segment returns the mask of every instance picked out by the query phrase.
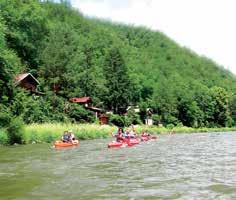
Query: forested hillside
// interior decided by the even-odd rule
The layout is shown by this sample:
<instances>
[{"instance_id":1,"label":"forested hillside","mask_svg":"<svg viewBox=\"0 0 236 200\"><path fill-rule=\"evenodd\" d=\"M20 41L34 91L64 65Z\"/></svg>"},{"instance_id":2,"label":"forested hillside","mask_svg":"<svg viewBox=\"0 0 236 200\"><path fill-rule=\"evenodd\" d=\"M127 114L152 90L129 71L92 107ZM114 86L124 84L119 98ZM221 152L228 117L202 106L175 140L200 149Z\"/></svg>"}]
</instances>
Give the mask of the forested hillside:
<instances>
[{"instance_id":1,"label":"forested hillside","mask_svg":"<svg viewBox=\"0 0 236 200\"><path fill-rule=\"evenodd\" d=\"M116 114L123 115L128 105L139 105L141 111L139 116L131 111L127 114L130 116L129 123L140 123L146 118L146 108L152 109L154 120L165 125L183 125L195 127L205 127L232 126L236 124L236 76L207 58L199 56L190 50L180 46L162 33L150 30L143 27L135 27L112 23L99 20L86 18L82 14L65 3L55 3L48 1L26 0L0 0L0 110L0 126L6 126L13 121L22 119L24 123L63 122L94 122L91 112L76 104L69 103L69 98L88 96L92 98L94 105L107 111L112 111ZM37 96L15 85L15 75L29 71L40 83L38 90L45 94ZM119 116L113 116L113 120Z\"/></svg>"}]
</instances>

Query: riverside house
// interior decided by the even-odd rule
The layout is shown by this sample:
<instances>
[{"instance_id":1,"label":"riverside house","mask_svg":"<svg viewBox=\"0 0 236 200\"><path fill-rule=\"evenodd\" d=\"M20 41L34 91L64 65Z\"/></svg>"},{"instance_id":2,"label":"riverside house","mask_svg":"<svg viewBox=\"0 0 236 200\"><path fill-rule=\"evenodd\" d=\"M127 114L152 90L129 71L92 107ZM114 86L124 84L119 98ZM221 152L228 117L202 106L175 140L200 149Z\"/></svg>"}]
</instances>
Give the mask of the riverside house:
<instances>
[{"instance_id":1,"label":"riverside house","mask_svg":"<svg viewBox=\"0 0 236 200\"><path fill-rule=\"evenodd\" d=\"M42 93L37 90L37 86L39 85L39 81L30 73L23 73L21 74L20 74L15 77L16 85L21 87L31 92L31 93L38 94L44 94Z\"/></svg>"},{"instance_id":2,"label":"riverside house","mask_svg":"<svg viewBox=\"0 0 236 200\"><path fill-rule=\"evenodd\" d=\"M100 122L100 124L106 124L108 123L108 119L107 115L103 114L102 115L103 111L103 110L99 108L92 106L92 99L89 97L83 97L77 98L79 97L75 97L68 100L72 103L77 103L84 106L87 109L92 111L93 112L94 112L96 119L98 118Z\"/></svg>"}]
</instances>

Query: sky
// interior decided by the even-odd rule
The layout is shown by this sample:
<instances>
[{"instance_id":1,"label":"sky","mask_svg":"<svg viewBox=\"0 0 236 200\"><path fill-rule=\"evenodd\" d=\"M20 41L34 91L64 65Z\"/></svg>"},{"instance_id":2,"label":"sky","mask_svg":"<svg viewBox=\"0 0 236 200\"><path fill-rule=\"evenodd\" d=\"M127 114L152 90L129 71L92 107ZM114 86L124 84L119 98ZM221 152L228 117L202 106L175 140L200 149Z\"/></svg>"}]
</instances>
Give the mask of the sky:
<instances>
[{"instance_id":1,"label":"sky","mask_svg":"<svg viewBox=\"0 0 236 200\"><path fill-rule=\"evenodd\" d=\"M101 18L116 22L121 22L127 24L140 26L139 25L145 26L153 30L161 31L162 32L182 46L189 48L198 54L210 58L220 65L234 73L236 76L236 0L71 0L72 6L79 9L85 16Z\"/></svg>"}]
</instances>

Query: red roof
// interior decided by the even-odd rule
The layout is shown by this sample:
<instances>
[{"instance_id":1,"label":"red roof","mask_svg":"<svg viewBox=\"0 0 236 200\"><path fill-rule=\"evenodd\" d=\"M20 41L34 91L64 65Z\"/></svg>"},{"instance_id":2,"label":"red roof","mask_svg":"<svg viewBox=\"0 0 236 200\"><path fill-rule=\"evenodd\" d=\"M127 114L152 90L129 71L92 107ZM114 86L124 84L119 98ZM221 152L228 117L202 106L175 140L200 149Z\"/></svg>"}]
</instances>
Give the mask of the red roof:
<instances>
[{"instance_id":1,"label":"red roof","mask_svg":"<svg viewBox=\"0 0 236 200\"><path fill-rule=\"evenodd\" d=\"M22 73L24 74L20 74L15 77L15 80L19 83L20 82L27 77L30 76L39 84L38 80L30 73Z\"/></svg>"},{"instance_id":2,"label":"red roof","mask_svg":"<svg viewBox=\"0 0 236 200\"><path fill-rule=\"evenodd\" d=\"M76 98L71 98L70 101L76 103L87 103L92 101L90 97L83 97L79 98L75 97Z\"/></svg>"}]
</instances>

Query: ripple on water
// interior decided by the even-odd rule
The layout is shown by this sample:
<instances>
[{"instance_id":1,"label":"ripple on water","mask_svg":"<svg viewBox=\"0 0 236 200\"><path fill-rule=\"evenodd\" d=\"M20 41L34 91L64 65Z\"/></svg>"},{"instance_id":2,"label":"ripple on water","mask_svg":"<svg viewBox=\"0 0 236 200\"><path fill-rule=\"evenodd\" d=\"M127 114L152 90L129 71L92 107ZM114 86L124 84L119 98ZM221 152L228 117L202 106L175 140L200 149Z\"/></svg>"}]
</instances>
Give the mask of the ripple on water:
<instances>
[{"instance_id":1,"label":"ripple on water","mask_svg":"<svg viewBox=\"0 0 236 200\"><path fill-rule=\"evenodd\" d=\"M215 133L205 134L199 133L197 134L187 134L165 135L159 136L158 140L140 144L132 148L112 149L107 149L108 139L102 140L82 141L79 148L56 150L49 147L49 145L28 145L15 148L8 148L0 149L0 168L1 198L6 199L28 200L35 199L71 200L86 199L179 199L183 200L196 199L236 199L236 133Z\"/></svg>"}]
</instances>

